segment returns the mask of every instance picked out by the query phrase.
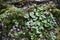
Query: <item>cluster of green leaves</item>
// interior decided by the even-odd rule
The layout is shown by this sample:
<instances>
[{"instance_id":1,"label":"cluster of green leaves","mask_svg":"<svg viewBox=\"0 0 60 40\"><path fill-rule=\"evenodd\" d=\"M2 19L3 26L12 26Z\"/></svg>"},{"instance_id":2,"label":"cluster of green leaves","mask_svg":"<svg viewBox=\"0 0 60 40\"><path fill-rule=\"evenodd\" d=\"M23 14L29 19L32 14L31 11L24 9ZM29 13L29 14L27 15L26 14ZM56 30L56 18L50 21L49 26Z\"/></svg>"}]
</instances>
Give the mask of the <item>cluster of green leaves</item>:
<instances>
[{"instance_id":1,"label":"cluster of green leaves","mask_svg":"<svg viewBox=\"0 0 60 40\"><path fill-rule=\"evenodd\" d=\"M56 26L57 28L57 25L53 16L48 10L43 10L44 7L42 6L35 6L35 7L31 9L32 10L28 12L24 12L22 9L14 7L10 8L7 10L2 14L0 14L0 23L3 25L1 25L4 29L3 28L2 34L3 36L6 32L6 35L8 33L7 37L8 36L13 38L17 38L17 40L23 40L21 39L28 40L46 40L44 39L49 40L55 40L54 29Z\"/></svg>"},{"instance_id":2,"label":"cluster of green leaves","mask_svg":"<svg viewBox=\"0 0 60 40\"><path fill-rule=\"evenodd\" d=\"M32 11L31 11L27 14L25 15L27 16L23 16L28 19L27 23L25 23L27 27L28 28L30 28L26 30L30 31L28 30L31 29L31 32L29 32L30 34L29 35L33 37L31 37L32 39L30 40L35 40L35 34L37 39L38 38L37 40L41 37L43 36L39 36L42 34L44 36L45 34L45 37L49 40L54 40L54 36L53 38L54 34L55 33L51 32L50 31L51 35L48 34L48 30L55 29L53 28L57 27L55 20L53 16L50 12L46 10L44 12L43 8L45 7L41 6L40 6L33 8ZM48 36L52 37L49 39ZM47 31L47 32L46 33L46 31Z\"/></svg>"},{"instance_id":3,"label":"cluster of green leaves","mask_svg":"<svg viewBox=\"0 0 60 40\"><path fill-rule=\"evenodd\" d=\"M44 10L49 10L53 15L55 17L58 24L60 27L60 9L57 9L56 6L48 5L50 6L46 6L45 5Z\"/></svg>"},{"instance_id":4,"label":"cluster of green leaves","mask_svg":"<svg viewBox=\"0 0 60 40\"><path fill-rule=\"evenodd\" d=\"M56 19L57 23L59 27L56 28L56 35L57 33L56 37L57 36L56 40L60 40L59 38L60 38L59 30L60 26L60 9L56 9L59 7L56 8L56 4L55 6L51 5L47 6L45 6L44 10L49 10L53 15Z\"/></svg>"}]
</instances>

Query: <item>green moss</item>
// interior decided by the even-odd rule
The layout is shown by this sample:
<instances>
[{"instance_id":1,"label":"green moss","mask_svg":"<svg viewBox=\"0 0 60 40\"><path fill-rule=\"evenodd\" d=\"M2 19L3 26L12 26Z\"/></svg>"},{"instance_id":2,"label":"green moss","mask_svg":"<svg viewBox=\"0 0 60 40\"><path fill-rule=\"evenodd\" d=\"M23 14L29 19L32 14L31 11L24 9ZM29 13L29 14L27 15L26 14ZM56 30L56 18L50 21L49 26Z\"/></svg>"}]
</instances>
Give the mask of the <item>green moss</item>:
<instances>
[{"instance_id":1,"label":"green moss","mask_svg":"<svg viewBox=\"0 0 60 40\"><path fill-rule=\"evenodd\" d=\"M1 22L3 22L6 27L6 29L2 31L7 31L7 32L5 32L5 33L8 33L8 35L7 36L9 36L9 37L14 37L14 38L17 38L18 37L18 38L25 38L25 40L38 40L43 38L43 40L45 39L48 40L48 39L50 40L51 39L53 40L52 36L51 36L51 34L48 33L51 33L51 31L54 32L54 31L52 31L53 30L55 29L55 27L57 27L57 25L56 22L53 16L50 11L45 10L45 11L43 10L44 7L43 6L35 6L34 8L32 8L32 11L29 11L29 12L24 12L21 8L17 8L13 6L9 8L8 8L8 10L6 10L4 13L0 15ZM48 31L48 30L51 30L51 31ZM51 29L53 29L51 30ZM49 39L49 38L51 38ZM35 10L36 9L36 10ZM4 34L4 33L3 33ZM12 35L11 35L12 34ZM48 35L48 36L47 36ZM47 37L46 36L47 36ZM55 39L55 38L54 38Z\"/></svg>"}]
</instances>

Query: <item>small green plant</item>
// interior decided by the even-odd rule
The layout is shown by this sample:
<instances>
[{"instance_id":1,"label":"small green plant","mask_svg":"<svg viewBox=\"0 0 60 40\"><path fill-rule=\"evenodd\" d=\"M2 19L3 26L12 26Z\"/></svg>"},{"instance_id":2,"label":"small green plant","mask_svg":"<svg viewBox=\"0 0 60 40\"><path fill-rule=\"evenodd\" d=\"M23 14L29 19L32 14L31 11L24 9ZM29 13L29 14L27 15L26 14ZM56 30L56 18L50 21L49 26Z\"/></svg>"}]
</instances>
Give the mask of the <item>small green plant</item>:
<instances>
[{"instance_id":1,"label":"small green plant","mask_svg":"<svg viewBox=\"0 0 60 40\"><path fill-rule=\"evenodd\" d=\"M32 10L28 12L24 12L22 9L14 7L10 8L4 12L4 13L0 15L0 22L2 25L1 24L2 28L4 28L2 32L3 37L7 34L8 37L12 40L14 39L17 40L23 40L21 39L28 40L55 40L56 39L54 34L54 30L56 26L57 28L57 25L54 18L52 14L47 10L44 11L43 8L45 7L41 6L35 6L35 7L31 9ZM12 38L13 39L11 39L11 38Z\"/></svg>"}]
</instances>

